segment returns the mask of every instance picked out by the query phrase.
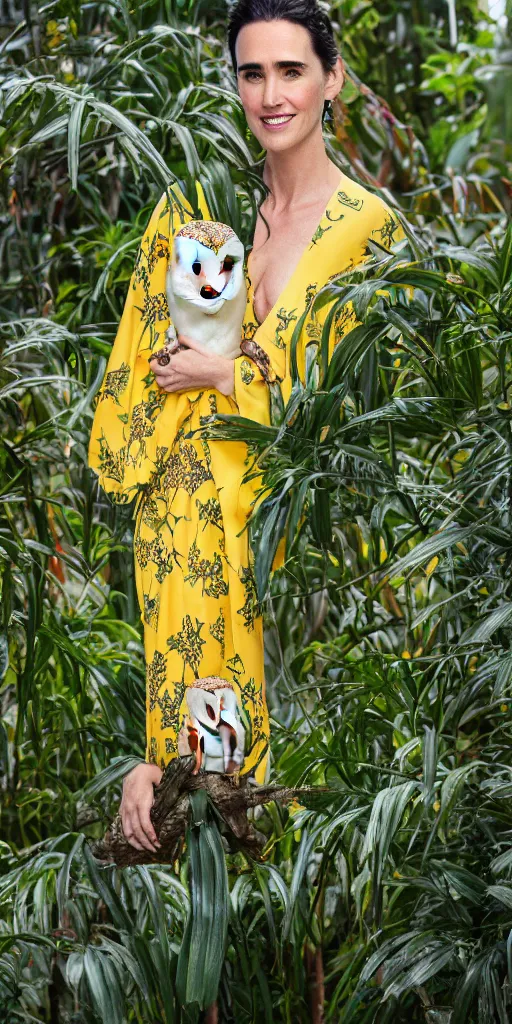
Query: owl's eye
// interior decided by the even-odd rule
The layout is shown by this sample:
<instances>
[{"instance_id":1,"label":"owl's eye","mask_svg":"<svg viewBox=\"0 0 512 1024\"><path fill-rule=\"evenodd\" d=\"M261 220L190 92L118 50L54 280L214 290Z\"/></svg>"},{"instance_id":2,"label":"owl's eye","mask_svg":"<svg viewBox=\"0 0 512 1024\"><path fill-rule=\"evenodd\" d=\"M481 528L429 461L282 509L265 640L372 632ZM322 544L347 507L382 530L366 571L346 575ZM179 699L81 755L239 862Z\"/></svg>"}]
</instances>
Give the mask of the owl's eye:
<instances>
[{"instance_id":1,"label":"owl's eye","mask_svg":"<svg viewBox=\"0 0 512 1024\"><path fill-rule=\"evenodd\" d=\"M201 270L201 265L200 261L197 260L192 263L192 269L194 273L198 276L200 274Z\"/></svg>"},{"instance_id":2,"label":"owl's eye","mask_svg":"<svg viewBox=\"0 0 512 1024\"><path fill-rule=\"evenodd\" d=\"M230 256L226 256L223 261L222 271L231 271L233 268L235 260Z\"/></svg>"}]
</instances>

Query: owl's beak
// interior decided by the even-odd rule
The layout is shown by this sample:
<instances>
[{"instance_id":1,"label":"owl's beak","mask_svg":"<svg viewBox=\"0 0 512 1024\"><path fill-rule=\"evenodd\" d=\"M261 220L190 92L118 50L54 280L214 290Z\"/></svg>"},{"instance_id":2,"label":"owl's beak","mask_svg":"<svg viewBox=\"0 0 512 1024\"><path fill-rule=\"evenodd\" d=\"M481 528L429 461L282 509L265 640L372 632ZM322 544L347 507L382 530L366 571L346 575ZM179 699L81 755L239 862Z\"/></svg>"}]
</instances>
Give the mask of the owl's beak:
<instances>
[{"instance_id":1,"label":"owl's beak","mask_svg":"<svg viewBox=\"0 0 512 1024\"><path fill-rule=\"evenodd\" d=\"M200 292L201 297L207 299L213 299L218 297L221 293L217 291L210 285L205 285L201 287Z\"/></svg>"},{"instance_id":2,"label":"owl's beak","mask_svg":"<svg viewBox=\"0 0 512 1024\"><path fill-rule=\"evenodd\" d=\"M229 285L232 275L222 271L219 272L219 262L217 257L203 260L202 271L198 279L199 293L202 298L208 300L214 300L220 297L225 297L225 290Z\"/></svg>"}]
</instances>

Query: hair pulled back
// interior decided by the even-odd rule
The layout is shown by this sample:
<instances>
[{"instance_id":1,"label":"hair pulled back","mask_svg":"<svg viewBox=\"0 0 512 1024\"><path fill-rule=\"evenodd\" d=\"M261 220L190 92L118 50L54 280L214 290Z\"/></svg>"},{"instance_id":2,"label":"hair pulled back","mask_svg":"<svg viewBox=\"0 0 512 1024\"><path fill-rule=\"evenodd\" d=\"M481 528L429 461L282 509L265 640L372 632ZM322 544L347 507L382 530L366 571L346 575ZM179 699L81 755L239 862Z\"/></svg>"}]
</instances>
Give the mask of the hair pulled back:
<instances>
[{"instance_id":1,"label":"hair pulled back","mask_svg":"<svg viewBox=\"0 0 512 1024\"><path fill-rule=\"evenodd\" d=\"M239 32L245 25L259 21L286 20L304 27L309 33L314 51L321 61L324 72L328 72L335 66L338 55L331 22L328 15L317 0L236 0L230 10L228 22L228 45L235 74L237 70L235 46ZM324 102L324 116L329 106L329 101Z\"/></svg>"}]
</instances>

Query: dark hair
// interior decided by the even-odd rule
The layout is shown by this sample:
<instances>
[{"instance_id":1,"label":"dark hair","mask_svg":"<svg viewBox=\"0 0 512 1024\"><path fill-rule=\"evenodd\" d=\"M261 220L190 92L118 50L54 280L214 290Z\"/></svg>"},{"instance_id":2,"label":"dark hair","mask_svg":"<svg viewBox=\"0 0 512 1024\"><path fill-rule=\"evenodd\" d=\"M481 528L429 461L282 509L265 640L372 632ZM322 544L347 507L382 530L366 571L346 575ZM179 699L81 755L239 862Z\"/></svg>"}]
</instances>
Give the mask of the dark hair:
<instances>
[{"instance_id":1,"label":"dark hair","mask_svg":"<svg viewBox=\"0 0 512 1024\"><path fill-rule=\"evenodd\" d=\"M228 45L235 74L237 69L235 46L238 34L245 25L259 21L285 20L301 25L309 31L314 51L319 58L325 72L331 71L336 63L338 55L331 22L327 14L316 0L237 0L231 8L228 21ZM325 101L323 117L329 108L330 101Z\"/></svg>"}]
</instances>

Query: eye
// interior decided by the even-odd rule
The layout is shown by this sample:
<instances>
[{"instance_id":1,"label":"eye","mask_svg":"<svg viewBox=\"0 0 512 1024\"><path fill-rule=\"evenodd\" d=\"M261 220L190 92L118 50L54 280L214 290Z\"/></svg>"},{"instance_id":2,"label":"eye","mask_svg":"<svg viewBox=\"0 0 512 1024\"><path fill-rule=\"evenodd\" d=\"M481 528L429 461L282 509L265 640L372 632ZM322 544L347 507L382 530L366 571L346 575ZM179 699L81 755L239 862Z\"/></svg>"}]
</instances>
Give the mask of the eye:
<instances>
[{"instance_id":1,"label":"eye","mask_svg":"<svg viewBox=\"0 0 512 1024\"><path fill-rule=\"evenodd\" d=\"M223 261L223 264L221 270L224 271L231 271L233 268L235 262L233 258L229 256L226 256Z\"/></svg>"},{"instance_id":2,"label":"eye","mask_svg":"<svg viewBox=\"0 0 512 1024\"><path fill-rule=\"evenodd\" d=\"M245 72L244 77L245 80L249 81L261 78L261 73L253 70ZM289 68L285 70L285 76L290 76L290 75L294 78L300 77L301 73L299 69L295 68Z\"/></svg>"},{"instance_id":3,"label":"eye","mask_svg":"<svg viewBox=\"0 0 512 1024\"><path fill-rule=\"evenodd\" d=\"M192 263L192 269L194 273L194 274L199 275L201 271L201 265L200 261L196 260Z\"/></svg>"}]
</instances>

